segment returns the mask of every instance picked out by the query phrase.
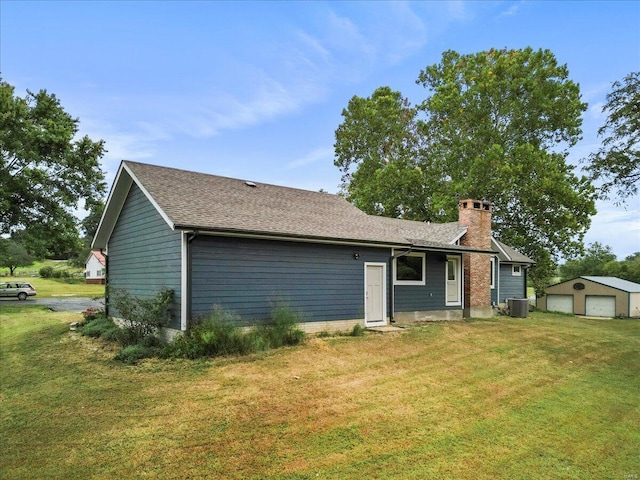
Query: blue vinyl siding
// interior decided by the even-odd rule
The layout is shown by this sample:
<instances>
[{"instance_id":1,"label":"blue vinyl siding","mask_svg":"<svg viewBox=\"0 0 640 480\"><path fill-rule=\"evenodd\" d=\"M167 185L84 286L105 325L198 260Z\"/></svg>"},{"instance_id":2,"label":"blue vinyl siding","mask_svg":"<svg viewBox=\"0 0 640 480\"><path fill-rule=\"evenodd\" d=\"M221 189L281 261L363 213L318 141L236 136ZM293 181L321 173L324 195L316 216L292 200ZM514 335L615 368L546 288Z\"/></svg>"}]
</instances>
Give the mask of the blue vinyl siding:
<instances>
[{"instance_id":1,"label":"blue vinyl siding","mask_svg":"<svg viewBox=\"0 0 640 480\"><path fill-rule=\"evenodd\" d=\"M390 249L262 240L217 237L201 235L195 238L192 244L192 291L191 308L192 316L207 315L216 305L240 315L243 321L247 323L268 319L273 305L285 304L301 315L304 322L364 318L364 262L383 262L389 264ZM354 252L360 255L358 259L354 259Z\"/></svg>"},{"instance_id":2,"label":"blue vinyl siding","mask_svg":"<svg viewBox=\"0 0 640 480\"><path fill-rule=\"evenodd\" d=\"M445 278L446 266L446 254L426 253L426 285L395 285L395 312L428 311L432 310L461 309L461 306L446 307L446 282Z\"/></svg>"},{"instance_id":3,"label":"blue vinyl siding","mask_svg":"<svg viewBox=\"0 0 640 480\"><path fill-rule=\"evenodd\" d=\"M499 294L500 294L499 303L505 303L507 298L526 298L526 290L525 286L526 276L523 267L521 276L512 276L512 264L502 263L500 265L500 276L499 283L500 287Z\"/></svg>"},{"instance_id":4,"label":"blue vinyl siding","mask_svg":"<svg viewBox=\"0 0 640 480\"><path fill-rule=\"evenodd\" d=\"M181 273L181 233L171 229L135 183L133 183L108 244L109 268L109 286L111 294L116 289L124 289L134 296L146 298L154 296L163 287L173 289L175 294L173 318L170 327L180 329Z\"/></svg>"},{"instance_id":5,"label":"blue vinyl siding","mask_svg":"<svg viewBox=\"0 0 640 480\"><path fill-rule=\"evenodd\" d=\"M492 304L498 304L498 290L497 285L496 286L496 287L492 289L491 290L491 300ZM497 284L498 283L498 279L496 279L496 284Z\"/></svg>"}]
</instances>

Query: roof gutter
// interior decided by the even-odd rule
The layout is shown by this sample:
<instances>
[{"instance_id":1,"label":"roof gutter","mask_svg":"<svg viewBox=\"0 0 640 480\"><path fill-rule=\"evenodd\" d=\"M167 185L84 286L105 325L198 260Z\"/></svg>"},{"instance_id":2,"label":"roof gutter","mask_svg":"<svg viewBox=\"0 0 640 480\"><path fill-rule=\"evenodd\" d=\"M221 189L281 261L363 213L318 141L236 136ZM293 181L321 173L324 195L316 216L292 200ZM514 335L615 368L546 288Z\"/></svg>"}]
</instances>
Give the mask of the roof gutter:
<instances>
[{"instance_id":1,"label":"roof gutter","mask_svg":"<svg viewBox=\"0 0 640 480\"><path fill-rule=\"evenodd\" d=\"M496 253L491 250L486 250L469 247L455 246L445 244L439 245L420 245L410 241L406 243L386 241L381 241L362 239L343 239L331 237L309 236L291 234L229 229L225 230L218 230L202 227L176 224L174 229L193 231L198 232L199 235L228 236L239 238L248 238L285 241L312 242L331 244L383 247L402 249L409 249L409 251L426 251L455 254L466 253L475 253L491 255Z\"/></svg>"}]
</instances>

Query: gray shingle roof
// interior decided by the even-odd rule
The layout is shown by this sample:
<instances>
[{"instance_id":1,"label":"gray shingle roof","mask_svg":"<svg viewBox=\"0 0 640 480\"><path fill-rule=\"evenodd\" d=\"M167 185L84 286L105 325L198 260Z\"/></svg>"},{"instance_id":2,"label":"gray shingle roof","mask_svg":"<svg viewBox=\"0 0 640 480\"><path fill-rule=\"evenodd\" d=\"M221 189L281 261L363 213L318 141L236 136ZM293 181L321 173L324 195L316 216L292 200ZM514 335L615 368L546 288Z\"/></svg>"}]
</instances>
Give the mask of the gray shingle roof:
<instances>
[{"instance_id":1,"label":"gray shingle roof","mask_svg":"<svg viewBox=\"0 0 640 480\"><path fill-rule=\"evenodd\" d=\"M399 219L386 217L371 217L379 224L381 229L390 230L405 239L410 243L416 246L423 247L446 247L450 249L455 249L458 247L452 244L461 237L466 231L466 227L460 225L456 222L437 224Z\"/></svg>"},{"instance_id":2,"label":"gray shingle roof","mask_svg":"<svg viewBox=\"0 0 640 480\"><path fill-rule=\"evenodd\" d=\"M236 179L129 161L123 161L119 175L125 177L121 186L114 184L104 216L94 242L96 248L105 248L120 207L108 208L112 202L123 202L128 188L124 186L129 176L144 190L164 215L173 228L205 231L338 241L373 243L398 246L416 245L421 247L468 251L473 249L452 245L466 230L456 223L432 224L372 216L366 214L340 196L329 194Z\"/></svg>"},{"instance_id":3,"label":"gray shingle roof","mask_svg":"<svg viewBox=\"0 0 640 480\"><path fill-rule=\"evenodd\" d=\"M241 180L127 161L125 165L129 168L137 180L153 198L177 228L249 233L337 240L357 240L375 242L407 243L407 239L389 229L381 232L374 228L370 217L338 195L303 190Z\"/></svg>"},{"instance_id":4,"label":"gray shingle roof","mask_svg":"<svg viewBox=\"0 0 640 480\"><path fill-rule=\"evenodd\" d=\"M640 284L626 280L615 277L599 276L581 276L581 278L597 283L614 288L620 290L632 293L640 293Z\"/></svg>"},{"instance_id":5,"label":"gray shingle roof","mask_svg":"<svg viewBox=\"0 0 640 480\"><path fill-rule=\"evenodd\" d=\"M494 238L492 238L493 242L498 245L498 249L493 249L497 252L500 259L502 261L525 264L526 263L534 265L535 261L511 247L505 244Z\"/></svg>"}]
</instances>

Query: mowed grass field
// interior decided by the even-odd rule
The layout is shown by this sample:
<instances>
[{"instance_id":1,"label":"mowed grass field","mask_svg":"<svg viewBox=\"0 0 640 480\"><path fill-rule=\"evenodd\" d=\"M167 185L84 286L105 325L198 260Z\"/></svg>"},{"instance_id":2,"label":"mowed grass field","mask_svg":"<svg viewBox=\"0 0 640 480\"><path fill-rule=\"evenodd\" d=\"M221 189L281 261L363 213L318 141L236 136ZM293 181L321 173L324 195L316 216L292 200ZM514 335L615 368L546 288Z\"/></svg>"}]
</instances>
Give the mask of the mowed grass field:
<instances>
[{"instance_id":1,"label":"mowed grass field","mask_svg":"<svg viewBox=\"0 0 640 480\"><path fill-rule=\"evenodd\" d=\"M362 337L310 338L304 346L281 349L261 356L195 361L147 361L132 367L112 361L113 352L101 343L69 331L69 322L79 319L79 315L50 311L33 306L0 307L0 327L2 387L0 395L0 476L4 479L112 479L116 478L221 479L625 479L640 477L640 321L577 319L569 316L533 313L526 319L504 318L432 324L384 335L369 333Z\"/></svg>"},{"instance_id":2,"label":"mowed grass field","mask_svg":"<svg viewBox=\"0 0 640 480\"><path fill-rule=\"evenodd\" d=\"M38 277L19 276L13 277L0 277L0 282L27 282L35 287L37 294L34 298L65 297L104 297L105 286L101 284L87 284L83 282L68 283L63 279L46 279Z\"/></svg>"}]
</instances>

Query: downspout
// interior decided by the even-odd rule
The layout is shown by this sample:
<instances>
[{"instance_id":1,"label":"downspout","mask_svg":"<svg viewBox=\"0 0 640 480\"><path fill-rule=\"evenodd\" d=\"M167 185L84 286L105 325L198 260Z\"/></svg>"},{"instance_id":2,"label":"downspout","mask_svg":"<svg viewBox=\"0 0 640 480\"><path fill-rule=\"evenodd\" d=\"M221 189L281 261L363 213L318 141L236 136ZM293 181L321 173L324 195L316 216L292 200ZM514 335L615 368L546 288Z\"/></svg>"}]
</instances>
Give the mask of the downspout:
<instances>
[{"instance_id":1,"label":"downspout","mask_svg":"<svg viewBox=\"0 0 640 480\"><path fill-rule=\"evenodd\" d=\"M104 253L104 249L100 248L100 252L105 259L105 315L108 319L109 315L109 256Z\"/></svg>"},{"instance_id":2,"label":"downspout","mask_svg":"<svg viewBox=\"0 0 640 480\"><path fill-rule=\"evenodd\" d=\"M496 291L497 292L496 299L496 307L499 307L500 303L500 278L501 264L500 259L497 255L495 258L496 260L497 261L493 263L496 265L495 274L495 279L494 279Z\"/></svg>"},{"instance_id":3,"label":"downspout","mask_svg":"<svg viewBox=\"0 0 640 480\"><path fill-rule=\"evenodd\" d=\"M199 232L195 231L187 236L187 261L186 284L186 292L183 292L183 295L186 295L186 301L187 309L186 315L187 327L192 315L192 274L193 260L192 249L191 245L193 241L197 236Z\"/></svg>"},{"instance_id":4,"label":"downspout","mask_svg":"<svg viewBox=\"0 0 640 480\"><path fill-rule=\"evenodd\" d=\"M528 284L528 271L530 267L531 269L531 265L523 265L524 275L524 293L523 298L527 298L528 300L528 288L527 290Z\"/></svg>"},{"instance_id":5,"label":"downspout","mask_svg":"<svg viewBox=\"0 0 640 480\"><path fill-rule=\"evenodd\" d=\"M390 286L390 298L391 302L390 315L390 323L395 323L395 284L393 276L394 274L393 264L395 259L403 257L409 255L413 249L413 245L411 245L408 250L398 255L392 255L389 260L390 266L389 270Z\"/></svg>"}]
</instances>

